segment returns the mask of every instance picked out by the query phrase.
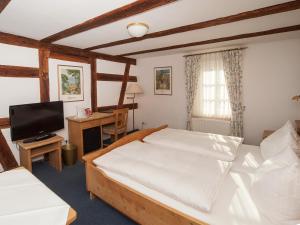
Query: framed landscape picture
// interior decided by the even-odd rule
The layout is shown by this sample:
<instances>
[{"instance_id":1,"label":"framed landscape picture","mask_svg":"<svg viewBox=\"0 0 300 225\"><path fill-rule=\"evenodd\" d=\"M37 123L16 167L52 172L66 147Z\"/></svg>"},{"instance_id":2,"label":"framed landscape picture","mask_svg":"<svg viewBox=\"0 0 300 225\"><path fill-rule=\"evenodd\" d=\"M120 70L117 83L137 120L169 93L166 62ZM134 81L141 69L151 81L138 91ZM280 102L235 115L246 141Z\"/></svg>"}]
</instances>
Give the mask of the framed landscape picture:
<instances>
[{"instance_id":1,"label":"framed landscape picture","mask_svg":"<svg viewBox=\"0 0 300 225\"><path fill-rule=\"evenodd\" d=\"M157 95L172 95L172 67L155 67L154 70L154 94Z\"/></svg>"},{"instance_id":2,"label":"framed landscape picture","mask_svg":"<svg viewBox=\"0 0 300 225\"><path fill-rule=\"evenodd\" d=\"M66 102L71 101L82 101L84 100L83 79L83 67L71 66L59 65L58 68L58 82L59 100Z\"/></svg>"}]
</instances>

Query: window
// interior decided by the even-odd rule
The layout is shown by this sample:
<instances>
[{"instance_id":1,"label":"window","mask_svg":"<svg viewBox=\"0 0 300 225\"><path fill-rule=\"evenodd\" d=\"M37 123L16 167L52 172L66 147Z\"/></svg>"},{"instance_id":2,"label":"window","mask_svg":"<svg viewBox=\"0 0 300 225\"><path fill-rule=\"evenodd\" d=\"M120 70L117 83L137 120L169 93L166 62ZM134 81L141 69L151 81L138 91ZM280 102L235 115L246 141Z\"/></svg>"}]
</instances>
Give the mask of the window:
<instances>
[{"instance_id":1,"label":"window","mask_svg":"<svg viewBox=\"0 0 300 225\"><path fill-rule=\"evenodd\" d=\"M199 78L198 83L197 93L195 99L194 107L193 112L193 116L200 117L214 118L223 119L229 119L231 116L231 112L229 99L228 94L223 68L223 64L222 57L220 53L213 53L201 56L201 69Z\"/></svg>"}]
</instances>

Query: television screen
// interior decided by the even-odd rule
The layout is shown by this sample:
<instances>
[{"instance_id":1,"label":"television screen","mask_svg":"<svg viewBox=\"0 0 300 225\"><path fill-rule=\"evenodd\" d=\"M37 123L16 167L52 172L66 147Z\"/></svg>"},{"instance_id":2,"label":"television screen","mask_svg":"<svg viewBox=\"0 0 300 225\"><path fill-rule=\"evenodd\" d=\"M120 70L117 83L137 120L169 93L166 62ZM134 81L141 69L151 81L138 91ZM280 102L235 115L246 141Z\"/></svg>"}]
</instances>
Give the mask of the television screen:
<instances>
[{"instance_id":1,"label":"television screen","mask_svg":"<svg viewBox=\"0 0 300 225\"><path fill-rule=\"evenodd\" d=\"M11 137L12 141L33 137L41 134L48 133L59 130L64 128L64 122L63 101L57 101L55 102L50 102L19 105L10 106L9 108L11 131Z\"/></svg>"}]
</instances>

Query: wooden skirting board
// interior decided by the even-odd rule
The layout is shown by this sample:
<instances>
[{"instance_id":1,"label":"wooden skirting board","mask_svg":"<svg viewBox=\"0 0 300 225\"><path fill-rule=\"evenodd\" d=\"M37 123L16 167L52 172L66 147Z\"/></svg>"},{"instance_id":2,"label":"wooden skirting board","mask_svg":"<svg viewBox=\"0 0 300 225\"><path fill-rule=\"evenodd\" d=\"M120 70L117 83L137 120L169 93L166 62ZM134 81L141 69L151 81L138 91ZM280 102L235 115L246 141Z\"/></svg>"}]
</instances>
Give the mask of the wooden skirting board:
<instances>
[{"instance_id":1,"label":"wooden skirting board","mask_svg":"<svg viewBox=\"0 0 300 225\"><path fill-rule=\"evenodd\" d=\"M105 175L104 172L93 164L93 160L109 152L118 147L133 141L138 140L142 141L144 137L145 137L168 126L166 125L157 128L142 130L126 136L104 149L93 152L83 157L86 165L86 179L87 191L89 191L91 197L96 196L103 200L138 223L145 225L189 225L207 225L206 223L198 220L181 212L159 202L116 181Z\"/></svg>"}]
</instances>

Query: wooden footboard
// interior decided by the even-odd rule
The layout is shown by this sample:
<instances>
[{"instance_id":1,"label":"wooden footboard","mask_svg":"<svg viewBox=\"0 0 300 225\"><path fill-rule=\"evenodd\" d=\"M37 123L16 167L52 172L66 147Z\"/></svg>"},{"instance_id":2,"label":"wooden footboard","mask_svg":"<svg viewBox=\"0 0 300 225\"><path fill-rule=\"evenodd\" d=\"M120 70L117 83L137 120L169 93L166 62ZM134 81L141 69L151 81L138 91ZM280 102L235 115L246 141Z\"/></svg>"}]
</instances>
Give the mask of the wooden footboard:
<instances>
[{"instance_id":1,"label":"wooden footboard","mask_svg":"<svg viewBox=\"0 0 300 225\"><path fill-rule=\"evenodd\" d=\"M102 150L97 151L83 157L83 158L86 163L86 180L87 190L90 192L91 196L95 195L135 221L140 224L147 225L207 225L207 224L159 202L134 190L127 186L106 176L101 170L94 165L92 161L96 158L120 146L136 140L141 140L146 136L160 130L168 126L161 126L160 128L148 129L137 132L130 135L126 136L113 144Z\"/></svg>"}]
</instances>

